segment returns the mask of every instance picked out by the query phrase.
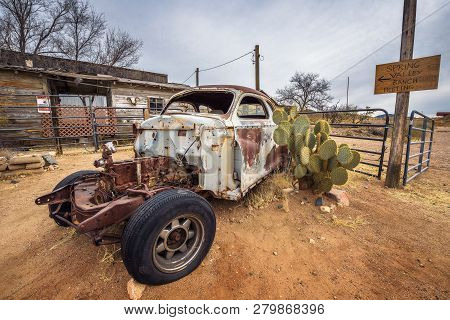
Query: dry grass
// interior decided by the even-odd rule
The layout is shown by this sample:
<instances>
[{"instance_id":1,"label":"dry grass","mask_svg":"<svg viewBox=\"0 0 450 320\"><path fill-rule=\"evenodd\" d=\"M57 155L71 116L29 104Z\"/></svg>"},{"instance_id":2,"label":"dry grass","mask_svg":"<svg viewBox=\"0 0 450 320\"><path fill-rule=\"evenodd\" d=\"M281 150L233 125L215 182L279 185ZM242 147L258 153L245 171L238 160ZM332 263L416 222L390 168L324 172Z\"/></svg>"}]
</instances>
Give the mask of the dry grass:
<instances>
[{"instance_id":1,"label":"dry grass","mask_svg":"<svg viewBox=\"0 0 450 320\"><path fill-rule=\"evenodd\" d=\"M114 277L115 273L114 264L119 262L123 262L121 255L120 249L121 249L120 245L113 244L111 245L106 245L100 246L97 252L97 259L101 265L99 277L103 282L107 282L111 281Z\"/></svg>"},{"instance_id":2,"label":"dry grass","mask_svg":"<svg viewBox=\"0 0 450 320\"><path fill-rule=\"evenodd\" d=\"M445 208L450 209L450 188L438 184L438 182L432 180L422 179L419 175L419 177L408 183L403 189L391 190L386 190L390 195L404 201L411 202L418 202L425 203L431 206L436 206L443 209L445 212ZM428 173L424 173L425 176Z\"/></svg>"},{"instance_id":3,"label":"dry grass","mask_svg":"<svg viewBox=\"0 0 450 320\"><path fill-rule=\"evenodd\" d=\"M113 264L111 263L119 262L123 262L121 256L120 251L121 247L119 245L113 244L111 245L105 245L101 246L97 252L97 257L100 263Z\"/></svg>"},{"instance_id":4,"label":"dry grass","mask_svg":"<svg viewBox=\"0 0 450 320\"><path fill-rule=\"evenodd\" d=\"M53 250L60 246L61 245L69 241L77 235L76 231L74 228L70 228L63 236L60 240L55 243L49 250Z\"/></svg>"},{"instance_id":5,"label":"dry grass","mask_svg":"<svg viewBox=\"0 0 450 320\"><path fill-rule=\"evenodd\" d=\"M287 175L283 173L277 173L270 176L264 181L255 188L248 193L244 199L244 203L247 207L258 208L264 208L274 201L276 201L284 198L283 189L292 187L292 179Z\"/></svg>"},{"instance_id":6,"label":"dry grass","mask_svg":"<svg viewBox=\"0 0 450 320\"><path fill-rule=\"evenodd\" d=\"M349 228L353 230L360 226L368 224L367 223L363 216L358 216L354 219L353 220L350 216L348 219L343 219L337 218L333 219L333 223L338 226L348 227Z\"/></svg>"}]
</instances>

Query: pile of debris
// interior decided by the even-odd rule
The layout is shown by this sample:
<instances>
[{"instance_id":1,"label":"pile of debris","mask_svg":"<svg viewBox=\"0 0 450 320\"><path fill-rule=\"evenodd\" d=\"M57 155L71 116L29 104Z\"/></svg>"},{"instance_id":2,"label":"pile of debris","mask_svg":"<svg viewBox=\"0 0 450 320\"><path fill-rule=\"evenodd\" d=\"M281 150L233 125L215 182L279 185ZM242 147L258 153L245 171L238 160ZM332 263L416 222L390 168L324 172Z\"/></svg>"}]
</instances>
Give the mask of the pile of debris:
<instances>
[{"instance_id":1,"label":"pile of debris","mask_svg":"<svg viewBox=\"0 0 450 320\"><path fill-rule=\"evenodd\" d=\"M50 153L42 154L21 154L15 155L8 157L0 156L0 178L25 174L36 173L44 172L44 167L50 167L54 168L57 164L56 160L54 159L54 155Z\"/></svg>"}]
</instances>

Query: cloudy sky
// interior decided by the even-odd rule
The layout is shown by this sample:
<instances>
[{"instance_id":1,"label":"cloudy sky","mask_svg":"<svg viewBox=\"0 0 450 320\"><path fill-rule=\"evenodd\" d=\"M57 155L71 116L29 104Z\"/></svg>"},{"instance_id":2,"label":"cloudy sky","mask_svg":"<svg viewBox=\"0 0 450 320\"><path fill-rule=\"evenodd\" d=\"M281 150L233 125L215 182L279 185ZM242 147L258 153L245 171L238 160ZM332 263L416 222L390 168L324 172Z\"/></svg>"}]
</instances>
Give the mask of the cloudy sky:
<instances>
[{"instance_id":1,"label":"cloudy sky","mask_svg":"<svg viewBox=\"0 0 450 320\"><path fill-rule=\"evenodd\" d=\"M96 0L91 2L98 11L103 11L110 25L121 27L144 41L142 57L136 68L169 74L169 82L183 82L196 67L207 68L225 62L253 49L255 44L259 44L264 59L261 63L261 87L270 94L275 94L276 89L285 86L295 71L314 72L330 80L352 65L401 33L403 0L364 0L315 1L311 0L273 1L164 1L134 0L122 1ZM450 4L417 25L413 57L419 57L442 54L439 87L435 90L415 92L411 94L410 107L432 115L437 111L450 111ZM395 94L374 95L375 65L396 61L399 57L400 37L355 67L332 81L332 94L338 101L345 102L347 76L350 76L350 87L349 102L361 106L383 107L393 112L395 103ZM250 55L234 63L221 68L200 74L200 84L236 84L254 87L254 71ZM417 22L445 4L449 0L418 0ZM195 80L193 76L187 83L193 86Z\"/></svg>"}]
</instances>

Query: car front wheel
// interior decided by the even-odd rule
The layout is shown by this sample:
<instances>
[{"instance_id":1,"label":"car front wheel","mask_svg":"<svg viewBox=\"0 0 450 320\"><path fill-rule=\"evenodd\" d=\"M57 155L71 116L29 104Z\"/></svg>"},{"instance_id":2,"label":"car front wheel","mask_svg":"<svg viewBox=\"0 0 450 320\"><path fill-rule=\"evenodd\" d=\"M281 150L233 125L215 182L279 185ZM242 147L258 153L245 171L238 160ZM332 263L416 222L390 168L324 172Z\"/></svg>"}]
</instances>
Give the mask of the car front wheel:
<instances>
[{"instance_id":1,"label":"car front wheel","mask_svg":"<svg viewBox=\"0 0 450 320\"><path fill-rule=\"evenodd\" d=\"M197 268L208 252L214 240L216 224L215 215L210 205L205 199L190 191L182 189L171 189L160 193L143 203L132 216L125 228L122 238L122 254L124 263L130 275L139 282L147 284L165 284L179 279L187 275Z\"/></svg>"}]
</instances>

